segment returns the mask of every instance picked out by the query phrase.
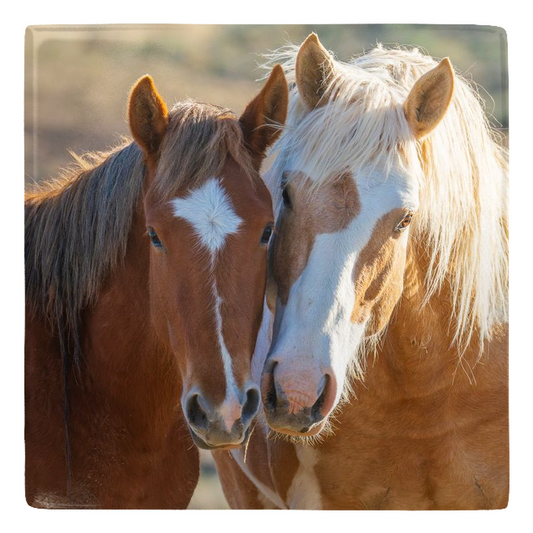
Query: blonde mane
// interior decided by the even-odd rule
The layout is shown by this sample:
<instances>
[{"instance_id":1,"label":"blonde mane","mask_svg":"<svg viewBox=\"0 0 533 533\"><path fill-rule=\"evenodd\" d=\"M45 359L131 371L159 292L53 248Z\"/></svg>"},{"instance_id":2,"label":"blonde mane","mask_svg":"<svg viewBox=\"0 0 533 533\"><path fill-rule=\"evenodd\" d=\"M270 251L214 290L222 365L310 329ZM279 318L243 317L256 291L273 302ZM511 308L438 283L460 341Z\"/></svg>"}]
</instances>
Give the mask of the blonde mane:
<instances>
[{"instance_id":1,"label":"blonde mane","mask_svg":"<svg viewBox=\"0 0 533 533\"><path fill-rule=\"evenodd\" d=\"M429 255L429 268L425 285L425 302L438 293L444 282L448 283L452 294L453 314L450 318L450 330L461 354L475 335L481 343L490 336L491 326L508 321L508 287L507 152L500 144L484 113L482 102L475 88L463 78L456 76L454 97L444 119L422 142L414 142L402 106L417 78L437 65L436 61L414 49L387 49L380 45L348 62L332 59L336 74L326 87L327 102L311 114L306 111L295 85L295 64L299 46L289 45L267 55L267 66L280 62L292 87L286 127L274 149L278 156L265 179L277 181L270 184L275 204L279 207L281 193L279 181L284 165L297 152L299 161L305 161L305 168L298 168L312 178L311 187L327 179L332 171L347 167L362 168L378 164L385 169L400 165L418 178L420 189L420 209L413 222L411 237L424 243Z\"/></svg>"}]
</instances>

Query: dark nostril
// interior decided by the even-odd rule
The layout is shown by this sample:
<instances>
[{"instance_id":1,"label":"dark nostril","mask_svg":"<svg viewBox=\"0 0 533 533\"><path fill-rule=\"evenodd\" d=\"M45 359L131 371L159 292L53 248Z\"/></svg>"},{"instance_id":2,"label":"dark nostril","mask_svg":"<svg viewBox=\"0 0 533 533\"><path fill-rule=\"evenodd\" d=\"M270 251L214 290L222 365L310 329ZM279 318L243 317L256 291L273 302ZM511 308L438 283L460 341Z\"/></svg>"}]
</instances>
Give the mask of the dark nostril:
<instances>
[{"instance_id":1,"label":"dark nostril","mask_svg":"<svg viewBox=\"0 0 533 533\"><path fill-rule=\"evenodd\" d=\"M330 384L330 380L329 375L326 374L323 379L321 383L321 393L319 387L319 396L315 403L311 409L311 419L316 422L324 418L324 416L321 411L322 408L325 402L327 392Z\"/></svg>"},{"instance_id":2,"label":"dark nostril","mask_svg":"<svg viewBox=\"0 0 533 533\"><path fill-rule=\"evenodd\" d=\"M207 416L205 411L200 404L199 398L198 394L194 394L188 398L186 405L186 414L188 422L193 426L200 429L204 429L207 428L208 422Z\"/></svg>"},{"instance_id":3,"label":"dark nostril","mask_svg":"<svg viewBox=\"0 0 533 533\"><path fill-rule=\"evenodd\" d=\"M266 377L268 381L266 389L266 393L264 396L264 408L270 411L274 411L276 407L277 403L277 395L274 381L273 376L273 372Z\"/></svg>"},{"instance_id":4,"label":"dark nostril","mask_svg":"<svg viewBox=\"0 0 533 533\"><path fill-rule=\"evenodd\" d=\"M267 411L271 411L275 410L277 403L277 396L274 379L274 372L278 362L272 359L266 361L261 382L261 392L263 400L263 406Z\"/></svg>"},{"instance_id":5,"label":"dark nostril","mask_svg":"<svg viewBox=\"0 0 533 533\"><path fill-rule=\"evenodd\" d=\"M244 404L242 408L241 419L244 424L251 420L256 414L259 408L260 400L260 395L259 391L257 387L251 387L246 394L246 399Z\"/></svg>"}]
</instances>

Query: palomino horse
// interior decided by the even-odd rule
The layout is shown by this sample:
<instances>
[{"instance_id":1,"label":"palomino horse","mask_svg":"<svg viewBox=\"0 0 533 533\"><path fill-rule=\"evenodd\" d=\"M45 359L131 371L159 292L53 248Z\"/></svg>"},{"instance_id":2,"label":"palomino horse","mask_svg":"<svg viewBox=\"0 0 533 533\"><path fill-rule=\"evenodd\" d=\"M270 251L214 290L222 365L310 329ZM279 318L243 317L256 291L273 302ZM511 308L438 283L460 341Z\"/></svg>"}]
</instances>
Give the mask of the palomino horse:
<instances>
[{"instance_id":1,"label":"palomino horse","mask_svg":"<svg viewBox=\"0 0 533 533\"><path fill-rule=\"evenodd\" d=\"M268 175L277 215L277 229L271 246L267 302L274 315L271 333L265 316L251 372L261 383L266 422L281 438L268 438L266 426L255 428L247 450L215 454L227 498L234 507L271 505L290 508L383 509L472 509L505 507L508 499L508 450L507 299L508 269L506 152L496 143L474 90L454 73L447 58L438 63L414 50L376 48L346 64L334 60L313 33L300 48L287 48L273 55L284 63L289 81L294 81L286 127L275 148L278 156Z\"/></svg>"},{"instance_id":2,"label":"palomino horse","mask_svg":"<svg viewBox=\"0 0 533 533\"><path fill-rule=\"evenodd\" d=\"M27 300L25 393L26 397L26 494L28 503L35 507L182 508L188 505L200 472L197 446L210 449L239 446L247 441L251 422L260 404L260 389L250 380L250 364L261 320L266 279L267 245L272 232L273 216L270 195L258 172L267 147L276 139L287 112L288 90L282 68L274 68L265 86L238 120L230 111L217 106L189 101L178 104L169 112L149 76L141 78L130 93L129 120L134 141L111 152L80 159L80 167L26 195L26 276Z\"/></svg>"}]
</instances>

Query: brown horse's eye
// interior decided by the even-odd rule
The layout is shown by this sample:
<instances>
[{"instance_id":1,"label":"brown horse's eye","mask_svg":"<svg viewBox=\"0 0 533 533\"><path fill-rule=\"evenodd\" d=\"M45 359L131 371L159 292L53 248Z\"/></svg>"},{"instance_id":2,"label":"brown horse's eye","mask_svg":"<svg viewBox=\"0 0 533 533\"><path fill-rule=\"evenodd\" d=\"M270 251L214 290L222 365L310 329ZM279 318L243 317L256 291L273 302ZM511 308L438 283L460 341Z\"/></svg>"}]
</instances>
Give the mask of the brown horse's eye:
<instances>
[{"instance_id":1,"label":"brown horse's eye","mask_svg":"<svg viewBox=\"0 0 533 533\"><path fill-rule=\"evenodd\" d=\"M153 227L148 227L148 236L149 236L154 247L159 248L163 248L163 245Z\"/></svg>"},{"instance_id":2,"label":"brown horse's eye","mask_svg":"<svg viewBox=\"0 0 533 533\"><path fill-rule=\"evenodd\" d=\"M265 228L261 237L261 241L260 241L262 245L265 245L269 243L271 236L273 232L273 228L272 224L268 224Z\"/></svg>"},{"instance_id":3,"label":"brown horse's eye","mask_svg":"<svg viewBox=\"0 0 533 533\"><path fill-rule=\"evenodd\" d=\"M396 225L395 231L400 232L404 231L410 224L412 219L412 215L414 215L410 212L403 217L403 218L397 226Z\"/></svg>"}]
</instances>

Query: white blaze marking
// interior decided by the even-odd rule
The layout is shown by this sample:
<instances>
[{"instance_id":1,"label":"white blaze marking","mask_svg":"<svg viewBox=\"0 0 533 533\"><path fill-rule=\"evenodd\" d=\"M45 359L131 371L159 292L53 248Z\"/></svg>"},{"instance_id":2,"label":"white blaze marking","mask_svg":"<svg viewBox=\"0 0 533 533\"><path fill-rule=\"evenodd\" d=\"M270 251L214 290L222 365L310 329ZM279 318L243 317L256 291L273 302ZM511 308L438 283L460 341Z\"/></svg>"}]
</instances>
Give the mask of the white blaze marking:
<instances>
[{"instance_id":1,"label":"white blaze marking","mask_svg":"<svg viewBox=\"0 0 533 533\"><path fill-rule=\"evenodd\" d=\"M211 178L205 184L189 193L185 198L178 197L171 201L174 215L187 221L192 226L202 245L210 251L210 265L213 278L212 290L215 300L214 312L216 321L217 333L226 380L226 396L224 404L232 399L236 399L237 388L232 370L232 359L224 341L221 309L222 301L218 291L215 274L215 265L216 253L222 249L228 235L237 233L240 226L243 221L235 212L230 199L224 189L216 178Z\"/></svg>"},{"instance_id":2,"label":"white blaze marking","mask_svg":"<svg viewBox=\"0 0 533 533\"><path fill-rule=\"evenodd\" d=\"M184 219L192 225L201 242L212 254L222 248L228 235L236 233L243 220L235 213L229 198L217 179L212 178L201 187L193 191L187 196L183 198L175 198L171 202L175 216Z\"/></svg>"},{"instance_id":3,"label":"white blaze marking","mask_svg":"<svg viewBox=\"0 0 533 533\"><path fill-rule=\"evenodd\" d=\"M356 294L353 277L353 269L359 256L372 237L373 231L380 218L395 208L406 206L415 211L417 204L416 195L410 191L411 182L403 183L401 176L392 175L386 180L378 180L360 183L356 182L361 204L360 211L347 227L334 233L324 233L316 235L306 266L291 287L286 305L277 302L272 353L280 362L289 361L299 364L302 370L328 368L333 370L338 385L334 405L338 403L349 382L346 378L348 369L360 370L360 361L356 359L357 349L364 337L366 323L351 323L351 315L354 307ZM400 239L398 246L406 246L407 232ZM291 368L297 375L299 371L295 363Z\"/></svg>"},{"instance_id":4,"label":"white blaze marking","mask_svg":"<svg viewBox=\"0 0 533 533\"><path fill-rule=\"evenodd\" d=\"M226 397L223 403L227 403L232 394L235 396L235 391L237 391L237 385L236 385L232 370L232 361L231 356L227 348L223 337L221 308L222 300L219 295L217 287L216 280L214 280L212 289L215 297L215 313L217 329L217 335L221 351L221 355L223 363L226 380Z\"/></svg>"}]
</instances>

